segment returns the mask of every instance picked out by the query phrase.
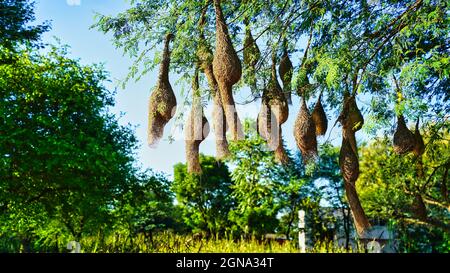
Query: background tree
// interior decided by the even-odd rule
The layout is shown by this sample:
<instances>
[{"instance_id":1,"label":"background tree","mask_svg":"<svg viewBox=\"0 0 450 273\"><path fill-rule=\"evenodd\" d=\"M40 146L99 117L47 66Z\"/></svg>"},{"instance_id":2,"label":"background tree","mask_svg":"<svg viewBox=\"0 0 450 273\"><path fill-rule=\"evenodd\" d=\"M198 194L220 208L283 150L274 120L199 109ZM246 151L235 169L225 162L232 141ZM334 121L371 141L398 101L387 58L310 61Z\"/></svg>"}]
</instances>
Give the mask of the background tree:
<instances>
[{"instance_id":1,"label":"background tree","mask_svg":"<svg viewBox=\"0 0 450 273\"><path fill-rule=\"evenodd\" d=\"M394 154L387 139L378 139L362 149L364 155L361 166L363 173L360 179L359 189L362 202L369 216L380 221L393 226L398 233L401 240L400 251L415 252L448 251L450 210L448 196L449 144L448 139L448 132L440 132L442 140L431 142L423 158L423 170L417 169L416 159L411 155L404 157ZM423 178L417 174L419 170L424 172ZM416 198L421 195L421 199Z\"/></svg>"},{"instance_id":2,"label":"background tree","mask_svg":"<svg viewBox=\"0 0 450 273\"><path fill-rule=\"evenodd\" d=\"M24 0L2 0L0 3L0 47L2 47L0 58L0 63L8 62L12 62L14 56L13 52L16 51L18 46L26 43L30 45L38 45L42 33L48 31L50 27L48 22L38 25L32 26L29 24L35 20L34 9L34 1Z\"/></svg>"},{"instance_id":3,"label":"background tree","mask_svg":"<svg viewBox=\"0 0 450 273\"><path fill-rule=\"evenodd\" d=\"M91 232L102 228L110 222L109 208L134 180L136 171L133 165L133 151L137 143L130 128L119 126L114 116L107 112L107 107L113 105L112 94L103 87L102 83L106 78L105 72L99 66L83 66L65 56L64 50L53 48L47 56L32 52L22 52L15 64L0 65L1 125L0 129L1 181L0 196L4 219L3 224L8 224L12 228L19 228L22 217L30 221L34 218L27 213L21 214L31 209L38 217L43 210L49 219L56 219L77 239L85 232Z\"/></svg>"},{"instance_id":4,"label":"background tree","mask_svg":"<svg viewBox=\"0 0 450 273\"><path fill-rule=\"evenodd\" d=\"M329 143L325 143L320 147L319 160L319 165L316 169L313 175L318 181L317 190L321 193L323 201L333 210L333 214L339 214L342 216L338 218L334 215L325 225L332 223L335 234L344 234L345 238L345 245L346 249L349 249L354 229L351 212L347 201L345 197L344 183L340 172L338 158L339 160L339 149L333 146ZM325 229L330 228L327 225Z\"/></svg>"},{"instance_id":5,"label":"background tree","mask_svg":"<svg viewBox=\"0 0 450 273\"><path fill-rule=\"evenodd\" d=\"M339 148L332 146L329 142L320 146L318 160L316 164L304 166L302 161L301 154L297 152L297 156L292 158L292 163L288 166L284 166L284 171L285 178L282 180L284 185L280 190L280 195L283 201L282 206L279 230L286 234L290 238L297 238L298 232L297 224L298 222L298 210L304 210L306 213L306 219L307 227L306 232L310 241L310 245L314 245L329 241L334 240L334 235L344 235L345 242L345 246L349 248L354 229L348 204L345 198L345 194L343 182L338 163L339 155Z\"/></svg>"},{"instance_id":6,"label":"background tree","mask_svg":"<svg viewBox=\"0 0 450 273\"><path fill-rule=\"evenodd\" d=\"M120 198L116 200L112 213L117 219L111 228L114 230L120 230L129 236L131 241L140 234L144 235L152 245L154 242L154 234L166 230L172 230L176 232L184 232L186 228L181 219L181 212L174 204L174 194L171 190L172 183L166 177L161 174L156 174L150 171L137 175L135 182L130 185Z\"/></svg>"},{"instance_id":7,"label":"background tree","mask_svg":"<svg viewBox=\"0 0 450 273\"><path fill-rule=\"evenodd\" d=\"M188 174L186 164L180 163L174 166L174 180L172 188L176 195L177 200L183 212L183 218L186 224L195 232L201 231L205 232L209 235L223 234L230 225L228 219L228 212L235 206L235 201L231 194L231 187L232 183L227 166L222 161L217 161L214 157L208 156L200 155L200 164L202 168L202 175Z\"/></svg>"},{"instance_id":8,"label":"background tree","mask_svg":"<svg viewBox=\"0 0 450 273\"><path fill-rule=\"evenodd\" d=\"M259 237L267 233L273 233L276 229L278 225L277 215L281 207L279 192L281 185L280 177L281 167L275 161L273 152L269 150L265 142L257 133L254 122L247 120L243 123L245 139L242 141L232 142L230 146L230 151L232 155L229 162L233 168L231 175L233 182L233 195L236 201L237 205L230 213L230 220L234 223L233 232L238 234L242 233L247 236L254 235Z\"/></svg>"}]
</instances>

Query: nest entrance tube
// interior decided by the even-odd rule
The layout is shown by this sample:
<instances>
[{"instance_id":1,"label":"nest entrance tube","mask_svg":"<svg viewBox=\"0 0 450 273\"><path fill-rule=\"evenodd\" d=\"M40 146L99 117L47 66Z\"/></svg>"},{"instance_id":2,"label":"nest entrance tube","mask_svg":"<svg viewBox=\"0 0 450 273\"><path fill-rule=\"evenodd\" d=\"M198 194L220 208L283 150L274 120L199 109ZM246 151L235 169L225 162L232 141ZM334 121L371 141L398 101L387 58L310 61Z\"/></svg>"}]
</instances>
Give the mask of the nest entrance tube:
<instances>
[{"instance_id":1,"label":"nest entrance tube","mask_svg":"<svg viewBox=\"0 0 450 273\"><path fill-rule=\"evenodd\" d=\"M218 90L217 89L213 95L213 126L215 135L216 143L216 159L220 160L228 158L231 154L228 147L228 142L226 138L227 125L221 100Z\"/></svg>"},{"instance_id":2,"label":"nest entrance tube","mask_svg":"<svg viewBox=\"0 0 450 273\"><path fill-rule=\"evenodd\" d=\"M358 157L353 148L353 145L357 145L350 142L354 141L349 139L348 140L347 136L343 136L343 138L340 152L339 163L342 174L345 181L349 183L355 183L360 175L359 168L359 162Z\"/></svg>"},{"instance_id":3,"label":"nest entrance tube","mask_svg":"<svg viewBox=\"0 0 450 273\"><path fill-rule=\"evenodd\" d=\"M282 125L278 121L275 112L280 110L276 110L276 108L279 108L279 105L275 105L271 107L267 102L263 102L257 119L257 132L267 143L268 148L272 151L274 151L275 161L281 164L287 164L290 160L285 149L283 145L282 129Z\"/></svg>"},{"instance_id":4,"label":"nest entrance tube","mask_svg":"<svg viewBox=\"0 0 450 273\"><path fill-rule=\"evenodd\" d=\"M317 144L316 129L314 121L309 112L306 102L305 96L303 94L302 101L302 105L299 113L295 122L294 131L294 136L298 147L301 152L304 162L306 163L318 156L317 155Z\"/></svg>"},{"instance_id":5,"label":"nest entrance tube","mask_svg":"<svg viewBox=\"0 0 450 273\"><path fill-rule=\"evenodd\" d=\"M150 97L149 103L148 126L148 143L150 147L155 147L163 136L164 128L176 112L176 106L177 104L175 95L169 81L169 72L170 58L169 43L173 38L173 34L168 34L165 39L165 42L162 61L160 67L157 85L154 89Z\"/></svg>"},{"instance_id":6,"label":"nest entrance tube","mask_svg":"<svg viewBox=\"0 0 450 273\"><path fill-rule=\"evenodd\" d=\"M355 184L344 181L344 188L346 193L346 197L351 211L357 233L361 236L372 227L366 215L362 206L361 205Z\"/></svg>"},{"instance_id":7,"label":"nest entrance tube","mask_svg":"<svg viewBox=\"0 0 450 273\"><path fill-rule=\"evenodd\" d=\"M286 165L290 162L290 159L284 147L283 142L281 124L278 129L278 144L274 152L275 160L277 162L281 164Z\"/></svg>"},{"instance_id":8,"label":"nest entrance tube","mask_svg":"<svg viewBox=\"0 0 450 273\"><path fill-rule=\"evenodd\" d=\"M209 124L203 112L203 108L201 104L200 96L199 92L198 75L198 71L196 71L193 82L193 98L192 107L189 115L186 122L185 131L186 157L188 173L200 174L202 172L199 160L199 147L201 143L208 136L209 132Z\"/></svg>"},{"instance_id":9,"label":"nest entrance tube","mask_svg":"<svg viewBox=\"0 0 450 273\"><path fill-rule=\"evenodd\" d=\"M227 124L230 129L233 140L243 139L244 135L242 130L242 126L237 113L232 92L232 88L240 79L242 75L242 69L240 61L234 48L231 41L226 23L221 8L220 0L214 0L214 4L216 17L216 44L215 53L213 59L213 72L218 85L219 92L221 97L222 103L225 113Z\"/></svg>"}]
</instances>

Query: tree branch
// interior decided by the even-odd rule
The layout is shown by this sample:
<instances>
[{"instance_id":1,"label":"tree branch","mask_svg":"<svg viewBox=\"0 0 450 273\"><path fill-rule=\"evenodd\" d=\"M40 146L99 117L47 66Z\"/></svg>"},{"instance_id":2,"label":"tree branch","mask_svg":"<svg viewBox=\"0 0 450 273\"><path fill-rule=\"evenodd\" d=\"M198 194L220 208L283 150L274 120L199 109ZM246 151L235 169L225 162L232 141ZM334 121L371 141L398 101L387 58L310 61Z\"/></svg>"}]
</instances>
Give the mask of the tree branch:
<instances>
[{"instance_id":1,"label":"tree branch","mask_svg":"<svg viewBox=\"0 0 450 273\"><path fill-rule=\"evenodd\" d=\"M366 62L365 62L361 68L361 74L357 83L353 88L353 94L355 95L361 83L368 65L375 57L388 41L389 41L404 28L408 25L404 22L401 22L397 28L392 29L390 33L387 36L376 49ZM394 25L410 12L418 9L422 4L424 0L416 0L416 2L409 7L400 15L389 24L386 28L390 28ZM381 31L375 32L377 37ZM355 73L357 75L360 70L359 68ZM377 39L373 42L378 42L379 39ZM378 37L381 38L382 36Z\"/></svg>"},{"instance_id":2,"label":"tree branch","mask_svg":"<svg viewBox=\"0 0 450 273\"><path fill-rule=\"evenodd\" d=\"M406 223L413 224L422 225L430 227L435 227L447 232L450 233L450 225L447 224L441 221L434 219L428 219L425 221L420 220L412 218L403 218L402 220Z\"/></svg>"}]
</instances>

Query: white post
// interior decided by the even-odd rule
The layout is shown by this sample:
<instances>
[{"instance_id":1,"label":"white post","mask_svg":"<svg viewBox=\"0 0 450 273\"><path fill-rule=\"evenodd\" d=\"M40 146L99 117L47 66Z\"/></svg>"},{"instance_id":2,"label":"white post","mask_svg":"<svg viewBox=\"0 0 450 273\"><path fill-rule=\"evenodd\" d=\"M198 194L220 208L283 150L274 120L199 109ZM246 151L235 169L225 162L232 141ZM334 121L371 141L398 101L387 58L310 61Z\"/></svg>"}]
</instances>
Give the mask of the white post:
<instances>
[{"instance_id":1,"label":"white post","mask_svg":"<svg viewBox=\"0 0 450 273\"><path fill-rule=\"evenodd\" d=\"M72 251L69 253L81 253L81 247L80 243L75 241L72 241L67 244L67 249Z\"/></svg>"},{"instance_id":2,"label":"white post","mask_svg":"<svg viewBox=\"0 0 450 273\"><path fill-rule=\"evenodd\" d=\"M305 226L305 211L303 210L299 210L298 215L299 221L298 225L299 229L299 244L300 252L302 253L306 253L306 245Z\"/></svg>"}]
</instances>

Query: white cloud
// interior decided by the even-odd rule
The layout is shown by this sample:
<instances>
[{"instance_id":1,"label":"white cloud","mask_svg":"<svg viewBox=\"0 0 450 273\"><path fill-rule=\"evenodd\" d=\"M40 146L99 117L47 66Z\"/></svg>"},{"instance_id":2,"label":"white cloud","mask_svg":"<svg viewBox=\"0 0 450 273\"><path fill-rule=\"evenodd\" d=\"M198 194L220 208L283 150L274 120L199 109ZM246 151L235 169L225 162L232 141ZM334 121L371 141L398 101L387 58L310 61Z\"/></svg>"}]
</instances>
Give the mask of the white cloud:
<instances>
[{"instance_id":1,"label":"white cloud","mask_svg":"<svg viewBox=\"0 0 450 273\"><path fill-rule=\"evenodd\" d=\"M67 4L70 6L80 6L81 4L81 0L66 0Z\"/></svg>"}]
</instances>

